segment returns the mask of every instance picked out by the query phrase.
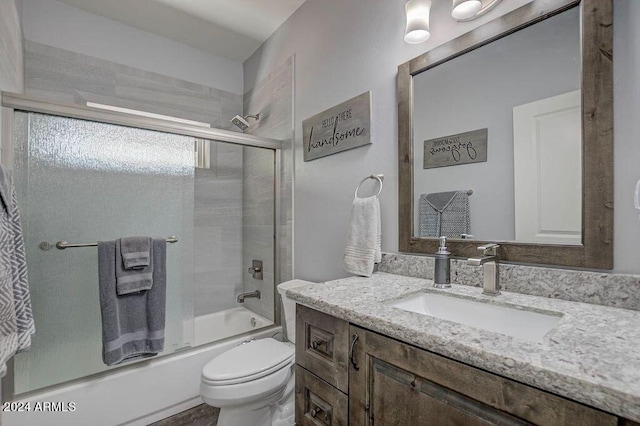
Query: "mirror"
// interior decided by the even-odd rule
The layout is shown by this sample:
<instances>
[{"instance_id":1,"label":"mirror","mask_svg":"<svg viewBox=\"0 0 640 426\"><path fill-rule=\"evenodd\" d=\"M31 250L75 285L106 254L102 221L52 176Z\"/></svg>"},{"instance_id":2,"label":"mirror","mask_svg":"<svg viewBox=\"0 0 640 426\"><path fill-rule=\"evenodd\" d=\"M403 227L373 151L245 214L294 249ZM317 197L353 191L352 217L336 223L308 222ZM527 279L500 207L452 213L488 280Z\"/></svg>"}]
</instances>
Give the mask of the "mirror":
<instances>
[{"instance_id":1,"label":"mirror","mask_svg":"<svg viewBox=\"0 0 640 426\"><path fill-rule=\"evenodd\" d=\"M400 226L400 251L434 253L437 248L436 236L445 235L451 239L447 246L454 255L467 257L477 255L477 246L487 242L500 242L500 260L608 269L613 268L612 155L612 18L610 1L534 1L401 65L398 77L399 114Z\"/></svg>"}]
</instances>

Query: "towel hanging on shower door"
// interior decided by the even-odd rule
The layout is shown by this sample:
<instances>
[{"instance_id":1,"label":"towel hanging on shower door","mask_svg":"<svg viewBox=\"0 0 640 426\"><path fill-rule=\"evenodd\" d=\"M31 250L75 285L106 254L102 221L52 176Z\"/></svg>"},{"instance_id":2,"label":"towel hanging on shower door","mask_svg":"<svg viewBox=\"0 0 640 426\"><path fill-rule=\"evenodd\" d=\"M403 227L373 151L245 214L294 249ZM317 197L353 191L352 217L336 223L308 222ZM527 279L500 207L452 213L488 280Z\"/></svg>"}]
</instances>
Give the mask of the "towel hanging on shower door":
<instances>
[{"instance_id":1,"label":"towel hanging on shower door","mask_svg":"<svg viewBox=\"0 0 640 426\"><path fill-rule=\"evenodd\" d=\"M10 173L0 166L0 322L0 378L6 374L6 362L16 353L28 350L31 345L31 337L35 332L35 326L32 312L27 275L27 268L24 244L16 194Z\"/></svg>"}]
</instances>

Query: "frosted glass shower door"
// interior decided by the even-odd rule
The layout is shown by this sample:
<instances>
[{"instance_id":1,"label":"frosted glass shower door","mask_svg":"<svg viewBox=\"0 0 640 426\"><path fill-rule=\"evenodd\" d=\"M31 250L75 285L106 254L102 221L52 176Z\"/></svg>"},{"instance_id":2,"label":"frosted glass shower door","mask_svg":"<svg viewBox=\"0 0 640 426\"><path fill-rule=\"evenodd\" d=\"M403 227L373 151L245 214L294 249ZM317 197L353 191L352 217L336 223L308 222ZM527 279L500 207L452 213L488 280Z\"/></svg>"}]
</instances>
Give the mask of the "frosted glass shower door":
<instances>
[{"instance_id":1,"label":"frosted glass shower door","mask_svg":"<svg viewBox=\"0 0 640 426\"><path fill-rule=\"evenodd\" d=\"M15 156L14 171L24 229L27 260L36 330L31 351L17 356L15 362L15 390L17 394L101 372L110 369L102 363L101 322L98 287L97 247L42 250L39 245L44 241L55 243L62 240L72 243L95 242L133 235L160 237L178 236L180 242L167 245L167 288L165 350L162 354L169 354L191 344L193 336L193 272L194 138L107 124L33 113L15 112Z\"/></svg>"}]
</instances>

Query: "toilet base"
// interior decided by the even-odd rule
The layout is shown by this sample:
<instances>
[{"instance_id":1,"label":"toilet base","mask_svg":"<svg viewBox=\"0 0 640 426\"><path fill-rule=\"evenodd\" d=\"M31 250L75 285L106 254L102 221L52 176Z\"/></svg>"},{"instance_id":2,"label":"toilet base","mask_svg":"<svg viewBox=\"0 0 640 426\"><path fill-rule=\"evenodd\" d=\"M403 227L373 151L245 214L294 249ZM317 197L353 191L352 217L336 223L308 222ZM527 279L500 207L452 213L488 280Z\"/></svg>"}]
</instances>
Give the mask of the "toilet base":
<instances>
[{"instance_id":1,"label":"toilet base","mask_svg":"<svg viewBox=\"0 0 640 426\"><path fill-rule=\"evenodd\" d=\"M253 410L247 410L246 407L226 407L221 409L218 419L217 426L271 426L271 412L270 407L265 407Z\"/></svg>"},{"instance_id":2,"label":"toilet base","mask_svg":"<svg viewBox=\"0 0 640 426\"><path fill-rule=\"evenodd\" d=\"M293 426L295 423L295 392L291 391L285 399L281 402L273 406L271 410L271 426Z\"/></svg>"},{"instance_id":3,"label":"toilet base","mask_svg":"<svg viewBox=\"0 0 640 426\"><path fill-rule=\"evenodd\" d=\"M295 404L294 406L295 394L294 390L295 384L295 379L293 373L286 386L279 391L268 397L262 399L253 404L222 407L218 418L217 426L294 426L294 420Z\"/></svg>"}]
</instances>

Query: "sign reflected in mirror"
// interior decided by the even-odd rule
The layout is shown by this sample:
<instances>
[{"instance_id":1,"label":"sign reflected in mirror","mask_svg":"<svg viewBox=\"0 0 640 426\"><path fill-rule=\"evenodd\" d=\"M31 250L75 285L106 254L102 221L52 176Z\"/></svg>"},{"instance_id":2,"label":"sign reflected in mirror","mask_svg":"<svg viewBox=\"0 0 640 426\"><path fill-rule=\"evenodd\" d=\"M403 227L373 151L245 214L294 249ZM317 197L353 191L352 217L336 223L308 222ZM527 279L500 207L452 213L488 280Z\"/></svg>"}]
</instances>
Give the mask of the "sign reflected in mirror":
<instances>
[{"instance_id":1,"label":"sign reflected in mirror","mask_svg":"<svg viewBox=\"0 0 640 426\"><path fill-rule=\"evenodd\" d=\"M473 131L428 140L424 141L424 159L423 168L425 169L458 165L481 162L487 161L487 128Z\"/></svg>"},{"instance_id":2,"label":"sign reflected in mirror","mask_svg":"<svg viewBox=\"0 0 640 426\"><path fill-rule=\"evenodd\" d=\"M582 149L580 96L581 76L580 13L577 7L556 15L414 76L414 168L414 236L438 236L425 233L425 229L441 229L442 234L452 239L471 234L477 239L558 244L582 244L582 186L581 173ZM466 203L456 203L458 196L444 196L469 190L475 193ZM438 223L463 223L462 217L469 217L470 226L437 226ZM452 200L448 203L427 203L429 208L424 208L426 199Z\"/></svg>"}]
</instances>

